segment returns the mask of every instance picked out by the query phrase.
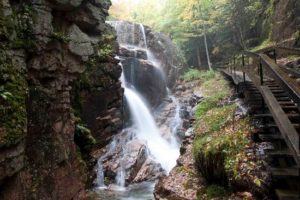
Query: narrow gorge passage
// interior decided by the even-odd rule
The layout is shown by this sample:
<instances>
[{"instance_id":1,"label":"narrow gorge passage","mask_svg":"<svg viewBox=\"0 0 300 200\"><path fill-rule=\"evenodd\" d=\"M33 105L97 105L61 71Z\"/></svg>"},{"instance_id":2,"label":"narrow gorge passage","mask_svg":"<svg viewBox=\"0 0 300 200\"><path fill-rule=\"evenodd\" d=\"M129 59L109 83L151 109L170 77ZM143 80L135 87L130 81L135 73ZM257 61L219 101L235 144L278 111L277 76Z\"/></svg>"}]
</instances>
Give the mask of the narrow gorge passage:
<instances>
[{"instance_id":1,"label":"narrow gorge passage","mask_svg":"<svg viewBox=\"0 0 300 200\"><path fill-rule=\"evenodd\" d=\"M300 112L300 0L24 0L0 0L0 200L206 200L272 200L299 200L300 160L299 156Z\"/></svg>"}]
</instances>

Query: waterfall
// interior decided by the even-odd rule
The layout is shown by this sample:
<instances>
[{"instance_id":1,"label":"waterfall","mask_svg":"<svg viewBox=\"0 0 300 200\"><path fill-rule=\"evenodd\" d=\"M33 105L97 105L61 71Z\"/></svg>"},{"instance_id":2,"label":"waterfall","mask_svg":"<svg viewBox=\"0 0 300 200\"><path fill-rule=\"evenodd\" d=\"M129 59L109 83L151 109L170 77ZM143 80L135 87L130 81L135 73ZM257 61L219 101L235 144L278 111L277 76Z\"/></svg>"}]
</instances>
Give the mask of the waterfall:
<instances>
[{"instance_id":1,"label":"waterfall","mask_svg":"<svg viewBox=\"0 0 300 200\"><path fill-rule=\"evenodd\" d=\"M126 184L125 180L127 175L126 163L123 155L127 153L126 145L130 140L137 139L146 143L148 153L147 155L153 160L160 164L167 174L176 165L176 161L179 156L179 144L176 138L176 132L182 122L179 118L180 105L176 98L170 94L168 95L176 105L176 110L174 118L171 122L171 139L167 141L160 132L147 101L135 88L135 77L137 76L133 66L128 73L130 73L130 77L127 81L123 70L120 80L124 89L124 94L128 107L132 121L132 125L126 131L122 131L128 136L122 135L123 139L116 141L118 139L115 138L105 154L98 160L97 169L97 177L96 182L98 187L102 188L106 188L104 181L104 170L103 164L116 148L121 148L122 154L117 158L116 167L116 172L115 182L119 187L124 188ZM127 22L109 22L116 30L119 44L131 51L136 51L131 56L137 59L137 51L144 51L147 55L147 62L152 62L155 69L154 71L159 71L159 73L152 73L156 76L161 76L166 84L166 77L159 60L157 60L153 54L148 48L147 39L144 26L141 24L135 27L135 24L125 23ZM136 62L132 62L131 65L136 65ZM143 41L143 43L139 41L136 43L138 39ZM123 68L122 63L118 64ZM117 57L121 60L122 58Z\"/></svg>"},{"instance_id":2,"label":"waterfall","mask_svg":"<svg viewBox=\"0 0 300 200\"><path fill-rule=\"evenodd\" d=\"M150 111L142 97L134 90L129 88L125 88L125 96L129 106L134 122L137 127L138 132L137 137L141 139L146 141L151 155L153 155L154 159L161 164L164 169L168 172L176 165L176 160L179 156L179 152L177 148L171 144L166 141L160 134L158 128L155 123L154 119Z\"/></svg>"}]
</instances>

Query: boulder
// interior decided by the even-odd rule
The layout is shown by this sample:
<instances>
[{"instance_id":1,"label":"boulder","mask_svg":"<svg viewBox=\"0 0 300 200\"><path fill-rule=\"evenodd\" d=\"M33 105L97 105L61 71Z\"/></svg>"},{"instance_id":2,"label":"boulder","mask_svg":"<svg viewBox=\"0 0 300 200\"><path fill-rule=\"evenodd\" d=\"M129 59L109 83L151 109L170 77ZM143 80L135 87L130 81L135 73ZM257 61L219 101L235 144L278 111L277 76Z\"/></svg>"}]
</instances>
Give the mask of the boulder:
<instances>
[{"instance_id":1,"label":"boulder","mask_svg":"<svg viewBox=\"0 0 300 200\"><path fill-rule=\"evenodd\" d=\"M133 181L143 165L143 164L147 159L148 155L147 150L147 148L144 142L138 140L134 140L127 143L124 155L123 156L122 160L125 170L126 174L125 178L127 183L131 183Z\"/></svg>"},{"instance_id":2,"label":"boulder","mask_svg":"<svg viewBox=\"0 0 300 200\"><path fill-rule=\"evenodd\" d=\"M154 180L164 175L165 171L162 169L161 165L157 163L150 158L148 158L143 164L138 173L135 177L133 181L133 183L138 183L151 180Z\"/></svg>"},{"instance_id":3,"label":"boulder","mask_svg":"<svg viewBox=\"0 0 300 200\"><path fill-rule=\"evenodd\" d=\"M98 34L104 31L106 27L105 20L106 16L100 11L102 10L98 8L92 4L88 2L83 6L79 9L74 11L70 14L67 16L70 21L76 24L83 30L92 33Z\"/></svg>"},{"instance_id":4,"label":"boulder","mask_svg":"<svg viewBox=\"0 0 300 200\"><path fill-rule=\"evenodd\" d=\"M78 56L80 56L83 61L87 61L89 56L93 54L94 52L94 50L92 44L92 39L89 38L88 35L87 35L81 31L77 25L73 25L69 28L68 32L68 36L70 40L69 44L68 45L70 52Z\"/></svg>"},{"instance_id":5,"label":"boulder","mask_svg":"<svg viewBox=\"0 0 300 200\"><path fill-rule=\"evenodd\" d=\"M131 137L128 135L123 133L115 137L113 144L107 147L107 153L100 159L103 159L103 166L106 177L111 180L110 183L113 183L116 178L119 170L124 170L125 176L125 182L127 185L133 183L137 183L145 181L153 180L158 177L165 173L160 164L157 163L149 157L147 147L144 141L136 139L130 140Z\"/></svg>"},{"instance_id":6,"label":"boulder","mask_svg":"<svg viewBox=\"0 0 300 200\"><path fill-rule=\"evenodd\" d=\"M121 61L122 62L125 77L128 83L135 86L135 87L150 104L154 106L160 104L162 99L167 95L166 87L166 83L164 79L163 75L159 69L154 66L151 62L144 60L133 58L127 58Z\"/></svg>"},{"instance_id":7,"label":"boulder","mask_svg":"<svg viewBox=\"0 0 300 200\"><path fill-rule=\"evenodd\" d=\"M133 47L120 46L119 52L119 56L124 57L131 57L139 59L147 60L147 52L145 50L132 48Z\"/></svg>"}]
</instances>

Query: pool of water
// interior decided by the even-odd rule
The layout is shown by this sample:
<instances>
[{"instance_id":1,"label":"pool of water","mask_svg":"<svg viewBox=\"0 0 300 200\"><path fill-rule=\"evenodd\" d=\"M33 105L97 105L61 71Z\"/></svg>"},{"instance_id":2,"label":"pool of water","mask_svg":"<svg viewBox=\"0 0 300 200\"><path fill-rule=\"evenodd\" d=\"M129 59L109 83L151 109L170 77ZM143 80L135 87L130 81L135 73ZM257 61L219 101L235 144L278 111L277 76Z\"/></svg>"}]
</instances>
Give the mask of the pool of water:
<instances>
[{"instance_id":1,"label":"pool of water","mask_svg":"<svg viewBox=\"0 0 300 200\"><path fill-rule=\"evenodd\" d=\"M153 200L154 198L153 194L155 183L153 182L143 182L145 183L135 184L131 185L126 188L122 188L115 186L110 186L109 188L105 189L96 189L91 193L90 198L92 200Z\"/></svg>"}]
</instances>

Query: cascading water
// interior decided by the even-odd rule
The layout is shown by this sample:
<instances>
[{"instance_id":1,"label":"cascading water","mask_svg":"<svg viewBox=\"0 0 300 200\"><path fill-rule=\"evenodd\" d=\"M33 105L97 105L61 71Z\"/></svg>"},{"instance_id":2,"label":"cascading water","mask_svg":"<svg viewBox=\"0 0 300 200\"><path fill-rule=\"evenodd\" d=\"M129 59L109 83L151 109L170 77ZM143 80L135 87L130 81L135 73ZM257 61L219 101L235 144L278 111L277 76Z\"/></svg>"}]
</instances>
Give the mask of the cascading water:
<instances>
[{"instance_id":1,"label":"cascading water","mask_svg":"<svg viewBox=\"0 0 300 200\"><path fill-rule=\"evenodd\" d=\"M124 73L124 69L120 79L124 90L124 94L130 113L132 120L132 125L124 133L133 134L129 137L121 136L127 138L116 144L116 139L114 139L107 152L107 153L98 160L97 175L96 183L100 189L107 188L104 183L104 172L103 161L109 157L114 148L121 148L121 154L119 158L115 181L116 185L122 188L126 185L126 166L124 166L124 158L122 157L125 153L128 154L126 147L129 141L135 139L145 142L148 149L147 155L152 160L160 164L167 174L176 164L176 160L179 156L179 144L176 136L176 132L182 122L179 115L180 106L175 97L169 94L169 96L176 105L176 110L170 124L172 130L171 136L166 140L162 135L155 121L147 101L135 88L135 77L136 75L132 66L129 72L130 76L130 80L126 80ZM160 78L164 79L166 84L165 75L160 66L159 62L148 48L146 35L144 26L141 24L135 26L134 24L125 25L121 22L110 22L112 26L116 29L119 44L122 46L134 51L134 58L137 58L137 51L144 51L148 55L146 56L147 62L151 62L158 69ZM153 183L149 184L141 185L141 190L146 187L147 199L153 190ZM142 197L136 199L144 199L145 193ZM136 64L133 61L131 65ZM127 191L130 190L130 186L129 186ZM138 189L134 186L134 190ZM119 198L122 199L129 199L127 198ZM140 30L137 31L138 26ZM131 197L130 199L135 199Z\"/></svg>"},{"instance_id":2,"label":"cascading water","mask_svg":"<svg viewBox=\"0 0 300 200\"><path fill-rule=\"evenodd\" d=\"M128 102L129 106L134 122L137 127L138 134L137 135L138 138L146 141L151 154L157 162L159 162L168 173L176 164L176 160L179 156L179 152L176 146L174 146L166 141L160 134L153 117L145 102L141 96L134 90L129 88L125 88L125 96Z\"/></svg>"},{"instance_id":3,"label":"cascading water","mask_svg":"<svg viewBox=\"0 0 300 200\"><path fill-rule=\"evenodd\" d=\"M148 51L148 48L146 36L145 29L143 24L140 24L140 28L142 32L144 43L146 51L147 49Z\"/></svg>"}]
</instances>

